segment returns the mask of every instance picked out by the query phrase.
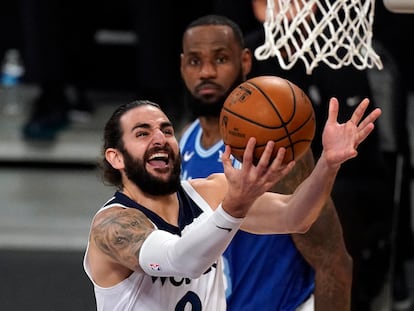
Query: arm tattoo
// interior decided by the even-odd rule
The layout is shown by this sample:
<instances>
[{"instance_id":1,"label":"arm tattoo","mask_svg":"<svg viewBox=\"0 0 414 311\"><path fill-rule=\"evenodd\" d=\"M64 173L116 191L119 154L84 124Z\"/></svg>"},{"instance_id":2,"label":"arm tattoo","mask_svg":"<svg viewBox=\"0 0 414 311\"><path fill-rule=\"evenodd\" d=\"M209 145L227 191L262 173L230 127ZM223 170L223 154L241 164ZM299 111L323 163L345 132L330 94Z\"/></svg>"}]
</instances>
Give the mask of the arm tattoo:
<instances>
[{"instance_id":1,"label":"arm tattoo","mask_svg":"<svg viewBox=\"0 0 414 311\"><path fill-rule=\"evenodd\" d=\"M133 270L137 270L139 267L139 263L138 259L141 246L146 238L154 229L153 225L143 213L134 209L125 209L112 214L111 214L93 228L92 235L94 242L101 251L112 258L119 263Z\"/></svg>"},{"instance_id":2,"label":"arm tattoo","mask_svg":"<svg viewBox=\"0 0 414 311\"><path fill-rule=\"evenodd\" d=\"M314 161L312 153L309 150L296 164L290 173L286 176L273 187L271 191L284 194L290 194L294 192L294 191L304 179L308 177L312 171L314 167Z\"/></svg>"}]
</instances>

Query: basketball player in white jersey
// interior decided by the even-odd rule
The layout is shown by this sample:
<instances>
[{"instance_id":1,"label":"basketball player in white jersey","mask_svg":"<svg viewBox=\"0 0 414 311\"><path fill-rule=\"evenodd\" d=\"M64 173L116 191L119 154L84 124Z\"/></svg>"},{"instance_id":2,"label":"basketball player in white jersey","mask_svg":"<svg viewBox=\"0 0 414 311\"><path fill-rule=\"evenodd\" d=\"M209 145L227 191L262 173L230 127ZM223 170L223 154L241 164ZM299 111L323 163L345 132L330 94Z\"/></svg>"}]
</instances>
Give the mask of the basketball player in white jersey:
<instances>
[{"instance_id":1,"label":"basketball player in white jersey","mask_svg":"<svg viewBox=\"0 0 414 311\"><path fill-rule=\"evenodd\" d=\"M238 229L258 234L305 232L317 218L329 195L337 173L342 163L357 156L357 147L367 137L374 127L373 123L382 112L377 108L364 119L364 113L369 103L367 99L362 101L348 122L341 124L337 123L338 105L337 99L331 99L329 115L323 135L324 151L311 174L292 195L283 195L266 191L290 171L295 163L281 165L286 150L280 148L275 160L269 161L275 143L269 142L257 166L252 164L255 139L251 138L247 145L241 169L232 168L230 156L231 149L227 146L222 159L225 174L215 174L205 179L194 179L190 181L180 181L180 154L178 144L172 124L157 104L147 101L135 101L119 107L111 116L105 127L102 165L105 181L115 186L117 190L97 213L92 222L88 244L84 259L84 269L94 285L97 310L114 311L138 310L142 311L193 310L224 311L226 307L222 269L221 256Z\"/></svg>"}]
</instances>

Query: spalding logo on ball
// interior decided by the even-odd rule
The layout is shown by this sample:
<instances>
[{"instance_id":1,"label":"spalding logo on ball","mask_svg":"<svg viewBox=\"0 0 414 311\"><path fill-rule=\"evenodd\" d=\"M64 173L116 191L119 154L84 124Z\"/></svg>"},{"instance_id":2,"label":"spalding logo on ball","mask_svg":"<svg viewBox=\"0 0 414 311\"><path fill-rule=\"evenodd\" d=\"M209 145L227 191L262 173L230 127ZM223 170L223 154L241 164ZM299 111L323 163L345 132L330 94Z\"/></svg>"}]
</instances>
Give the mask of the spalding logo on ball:
<instances>
[{"instance_id":1,"label":"spalding logo on ball","mask_svg":"<svg viewBox=\"0 0 414 311\"><path fill-rule=\"evenodd\" d=\"M280 147L286 148L285 163L298 159L304 155L310 146L315 134L315 116L311 101L305 93L295 84L285 79L275 76L260 76L248 80L242 83L231 92L224 103L220 116L220 130L224 143L231 146L232 154L237 160L242 161L244 151L249 137L255 137L257 141L254 153L254 163L258 162L267 142L272 139L275 143L272 158L276 157L277 151Z\"/></svg>"}]
</instances>

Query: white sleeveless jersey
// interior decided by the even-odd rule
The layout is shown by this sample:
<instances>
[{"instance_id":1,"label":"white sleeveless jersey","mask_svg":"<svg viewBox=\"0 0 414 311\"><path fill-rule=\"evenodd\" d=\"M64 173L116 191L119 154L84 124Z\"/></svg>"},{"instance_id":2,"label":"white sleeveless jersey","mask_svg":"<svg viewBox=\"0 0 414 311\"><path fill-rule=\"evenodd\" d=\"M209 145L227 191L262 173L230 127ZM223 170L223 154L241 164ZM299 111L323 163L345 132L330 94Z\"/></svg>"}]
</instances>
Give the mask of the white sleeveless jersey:
<instances>
[{"instance_id":1,"label":"white sleeveless jersey","mask_svg":"<svg viewBox=\"0 0 414 311\"><path fill-rule=\"evenodd\" d=\"M225 293L221 258L214 264L199 278L195 279L176 277L153 277L143 272L134 272L126 279L112 287L104 288L97 285L91 277L87 259L88 251L87 247L84 259L84 270L93 283L97 307L97 311L170 311L196 311L200 310L213 311L222 311L226 310ZM185 224L180 228L167 224L163 220L148 213L147 209L133 201L119 191L97 212L116 206L122 206L126 208L136 208L144 212L157 228L176 234L178 229L181 235L185 235L185 229L198 216L202 217L211 212L210 207L195 191L188 182L183 181L183 186L178 193L181 211L179 223Z\"/></svg>"}]
</instances>

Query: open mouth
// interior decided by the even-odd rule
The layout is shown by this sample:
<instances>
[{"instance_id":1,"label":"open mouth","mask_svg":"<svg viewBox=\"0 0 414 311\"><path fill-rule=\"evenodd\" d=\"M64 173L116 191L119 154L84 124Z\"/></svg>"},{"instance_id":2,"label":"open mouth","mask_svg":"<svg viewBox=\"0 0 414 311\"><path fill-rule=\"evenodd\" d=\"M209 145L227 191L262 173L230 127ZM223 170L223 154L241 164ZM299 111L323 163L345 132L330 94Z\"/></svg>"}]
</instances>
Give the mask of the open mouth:
<instances>
[{"instance_id":1,"label":"open mouth","mask_svg":"<svg viewBox=\"0 0 414 311\"><path fill-rule=\"evenodd\" d=\"M147 162L152 166L154 167L163 168L167 167L169 163L169 157L168 153L164 152L157 152L150 156Z\"/></svg>"}]
</instances>

